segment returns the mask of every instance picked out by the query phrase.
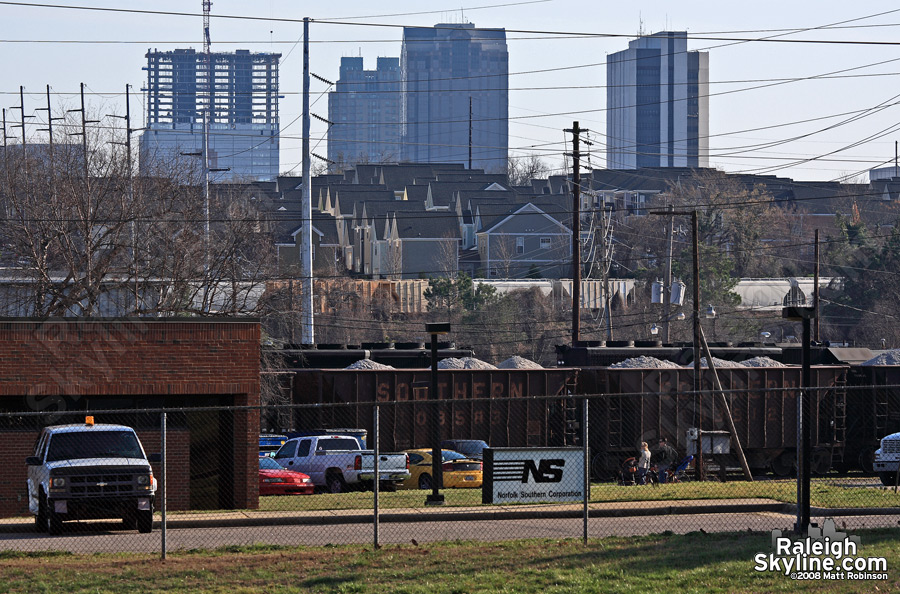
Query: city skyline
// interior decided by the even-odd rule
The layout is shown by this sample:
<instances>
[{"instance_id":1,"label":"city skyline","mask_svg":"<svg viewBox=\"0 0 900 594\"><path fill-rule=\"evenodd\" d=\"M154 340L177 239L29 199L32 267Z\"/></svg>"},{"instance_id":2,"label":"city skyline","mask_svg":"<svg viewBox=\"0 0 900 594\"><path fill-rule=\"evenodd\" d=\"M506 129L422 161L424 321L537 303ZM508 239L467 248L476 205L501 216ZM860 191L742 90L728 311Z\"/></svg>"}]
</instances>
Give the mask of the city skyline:
<instances>
[{"instance_id":1,"label":"city skyline","mask_svg":"<svg viewBox=\"0 0 900 594\"><path fill-rule=\"evenodd\" d=\"M890 86L898 73L892 37L898 14L877 3L818 3L815 13L782 3L762 1L751 11L728 10L709 1L673 8L666 2L642 2L610 12L591 4L572 0L473 6L457 9L421 11L421 5L403 0L380 12L361 2L342 2L339 14L330 6L312 11L310 60L312 73L333 81L342 55L358 55L370 62L380 56L398 56L404 26L431 27L440 21L473 21L483 28L506 28L510 64L509 135L510 156L537 153L562 172L564 153L572 149L563 130L578 120L594 144L589 167L605 166L606 92L606 55L620 50L641 31L687 30L691 49L710 52L710 165L732 172L763 173L813 180L843 179L893 161L897 100ZM79 82L85 82L89 107L100 114L124 114L124 85L132 85L132 114L141 113L144 55L148 47L166 50L202 46L200 6L164 1L127 9L105 0L90 6L119 12L5 5L1 12L17 33L2 41L8 64L0 97L10 124L17 124L19 85L24 86L28 131L38 137L45 112L34 110L46 106L45 87L49 84L60 107L77 108ZM247 50L281 52L281 171L299 173L302 9L278 0L251 7L230 0L217 0L212 7L211 32L213 51ZM312 113L325 116L328 84L313 80ZM314 120L311 146L321 155L325 149L325 124ZM11 139L20 136L21 128L7 129ZM121 121L105 120L106 126L121 126Z\"/></svg>"}]
</instances>

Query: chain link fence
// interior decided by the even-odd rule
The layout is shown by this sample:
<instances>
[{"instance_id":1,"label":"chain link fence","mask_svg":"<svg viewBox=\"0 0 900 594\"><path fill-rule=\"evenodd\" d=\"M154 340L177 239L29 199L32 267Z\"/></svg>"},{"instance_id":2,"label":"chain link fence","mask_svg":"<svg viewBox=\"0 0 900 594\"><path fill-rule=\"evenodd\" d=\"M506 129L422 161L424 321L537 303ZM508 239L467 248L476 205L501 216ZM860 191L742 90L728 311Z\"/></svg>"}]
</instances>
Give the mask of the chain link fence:
<instances>
[{"instance_id":1,"label":"chain link fence","mask_svg":"<svg viewBox=\"0 0 900 594\"><path fill-rule=\"evenodd\" d=\"M819 369L808 398L811 479L798 481L798 409L802 394L788 371L744 376L725 374L727 389L697 393L684 389L687 378L662 371L603 377L589 394L576 393L565 374L519 372L490 376L490 372L444 372L438 400L430 400L424 372L317 376L317 382L301 384L307 402L263 407L209 407L0 414L0 451L6 464L0 484L0 548L7 550L69 550L74 552L165 551L263 543L320 545L535 538L585 538L665 532L791 530L798 521L798 489L808 492L811 521L831 519L843 529L897 525L900 515L896 464L884 466L885 458L900 458L900 441L876 460L880 439L899 429L896 386L848 386L842 375Z\"/></svg>"}]
</instances>

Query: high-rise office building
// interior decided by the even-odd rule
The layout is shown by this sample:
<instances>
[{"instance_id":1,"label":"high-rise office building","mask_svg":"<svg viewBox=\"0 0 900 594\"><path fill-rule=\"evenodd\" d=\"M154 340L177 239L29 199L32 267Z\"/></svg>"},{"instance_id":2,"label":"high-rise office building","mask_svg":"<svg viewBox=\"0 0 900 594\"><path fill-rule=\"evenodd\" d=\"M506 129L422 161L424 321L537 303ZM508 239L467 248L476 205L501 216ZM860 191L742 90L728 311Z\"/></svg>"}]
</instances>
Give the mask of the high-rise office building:
<instances>
[{"instance_id":1,"label":"high-rise office building","mask_svg":"<svg viewBox=\"0 0 900 594\"><path fill-rule=\"evenodd\" d=\"M187 158L184 153L202 153L204 142L204 120L209 109L209 167L218 170L214 175L214 181L269 180L278 178L279 166L278 70L280 54L266 53L252 53L247 50L238 50L233 53L211 53L208 66L205 54L189 48L163 52L148 50L147 80L145 101L147 130L141 136L140 145L142 170L148 172L152 162ZM213 93L210 101L210 82L211 78ZM214 75L208 77L208 67Z\"/></svg>"},{"instance_id":2,"label":"high-rise office building","mask_svg":"<svg viewBox=\"0 0 900 594\"><path fill-rule=\"evenodd\" d=\"M661 32L631 41L628 49L609 55L607 59L607 168L612 169L634 169L644 167L708 167L708 107L708 52L687 51L687 32Z\"/></svg>"},{"instance_id":3,"label":"high-rise office building","mask_svg":"<svg viewBox=\"0 0 900 594\"><path fill-rule=\"evenodd\" d=\"M363 57L342 57L340 68L340 76L333 91L329 93L328 113L331 124L328 130L328 158L339 166L376 162L396 162L400 160L400 58L378 57L376 70L363 70Z\"/></svg>"},{"instance_id":4,"label":"high-rise office building","mask_svg":"<svg viewBox=\"0 0 900 594\"><path fill-rule=\"evenodd\" d=\"M432 28L406 27L404 31L401 58L401 114L404 160L412 162L447 162L469 164L471 151L471 165L489 172L506 171L508 148L508 55L504 29L476 29L473 24L440 24Z\"/></svg>"}]
</instances>

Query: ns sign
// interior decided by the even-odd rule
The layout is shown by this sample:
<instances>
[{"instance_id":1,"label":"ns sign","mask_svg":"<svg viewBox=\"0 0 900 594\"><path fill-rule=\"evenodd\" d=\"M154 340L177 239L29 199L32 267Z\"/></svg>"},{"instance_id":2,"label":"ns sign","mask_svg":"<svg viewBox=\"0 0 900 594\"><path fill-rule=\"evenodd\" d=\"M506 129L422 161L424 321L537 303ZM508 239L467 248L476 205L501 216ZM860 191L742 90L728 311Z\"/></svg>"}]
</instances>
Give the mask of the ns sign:
<instances>
[{"instance_id":1,"label":"ns sign","mask_svg":"<svg viewBox=\"0 0 900 594\"><path fill-rule=\"evenodd\" d=\"M584 459L583 450L579 448L489 448L484 450L484 477L482 489L482 502L486 503L582 501L584 494Z\"/></svg>"}]
</instances>

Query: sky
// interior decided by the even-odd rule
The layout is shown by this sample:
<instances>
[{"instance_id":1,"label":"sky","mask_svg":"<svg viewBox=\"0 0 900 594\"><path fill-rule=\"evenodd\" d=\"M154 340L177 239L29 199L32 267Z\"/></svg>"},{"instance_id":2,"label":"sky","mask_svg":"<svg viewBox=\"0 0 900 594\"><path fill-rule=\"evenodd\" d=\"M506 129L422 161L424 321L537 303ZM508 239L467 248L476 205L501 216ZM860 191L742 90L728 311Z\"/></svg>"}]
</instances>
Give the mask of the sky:
<instances>
[{"instance_id":1,"label":"sky","mask_svg":"<svg viewBox=\"0 0 900 594\"><path fill-rule=\"evenodd\" d=\"M281 171L301 174L302 18L310 17L310 71L334 82L342 56L363 56L366 69L374 69L377 56L400 56L402 27L468 22L478 27L506 28L509 54L509 140L511 156L537 154L553 166L563 168L563 153L571 150L570 137L563 132L577 120L593 144L587 164L604 167L606 55L626 48L636 34L680 29L690 33L689 49L710 52L710 165L725 171L777 175L812 181L859 179L872 167L893 164L896 140L900 140L900 40L900 7L891 2L792 2L761 0L751 3L712 1L605 2L594 0L494 0L362 2L358 0L327 2L213 0L210 37L213 51L280 52ZM94 113L123 115L125 84L132 85L131 111L141 126L147 49L202 48L202 1L58 0L53 5L13 1L0 3L0 106L7 109L7 123L19 123L19 87L23 85L29 138L39 138L46 119L46 89L50 84L54 109L78 107L79 83L85 83L87 104ZM327 84L313 78L311 86L311 112L327 119ZM313 119L311 134L314 153L326 155L325 124ZM8 126L7 135L18 136L22 130ZM85 10L108 7L119 11Z\"/></svg>"}]
</instances>

